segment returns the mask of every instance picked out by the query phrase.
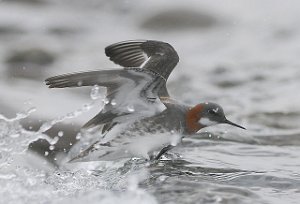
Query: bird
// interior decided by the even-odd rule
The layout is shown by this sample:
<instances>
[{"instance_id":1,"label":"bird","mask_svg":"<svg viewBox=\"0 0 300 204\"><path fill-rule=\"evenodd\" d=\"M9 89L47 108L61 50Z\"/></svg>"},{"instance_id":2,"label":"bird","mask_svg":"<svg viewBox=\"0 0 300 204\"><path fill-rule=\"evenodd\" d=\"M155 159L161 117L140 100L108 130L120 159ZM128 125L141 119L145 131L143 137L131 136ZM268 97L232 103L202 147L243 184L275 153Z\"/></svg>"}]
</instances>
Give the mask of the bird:
<instances>
[{"instance_id":1,"label":"bird","mask_svg":"<svg viewBox=\"0 0 300 204\"><path fill-rule=\"evenodd\" d=\"M183 138L195 134L201 129L210 126L220 124L227 124L244 129L246 128L230 121L226 117L222 107L216 103L210 102L203 102L192 106L179 102L171 97L168 92L167 86L167 81L171 73L179 61L179 57L175 49L168 43L162 41L152 40L128 40L109 45L105 49L105 54L112 62L123 67L109 70L98 70L64 74L48 78L44 81L49 88L60 88L90 86L99 86L106 87L106 103L100 112L83 126L82 130L93 133L88 145L84 148L80 148L79 152L68 161L71 162L78 162L100 160L115 160L135 157L149 160L153 159L158 160L168 151L181 142Z\"/></svg>"}]
</instances>

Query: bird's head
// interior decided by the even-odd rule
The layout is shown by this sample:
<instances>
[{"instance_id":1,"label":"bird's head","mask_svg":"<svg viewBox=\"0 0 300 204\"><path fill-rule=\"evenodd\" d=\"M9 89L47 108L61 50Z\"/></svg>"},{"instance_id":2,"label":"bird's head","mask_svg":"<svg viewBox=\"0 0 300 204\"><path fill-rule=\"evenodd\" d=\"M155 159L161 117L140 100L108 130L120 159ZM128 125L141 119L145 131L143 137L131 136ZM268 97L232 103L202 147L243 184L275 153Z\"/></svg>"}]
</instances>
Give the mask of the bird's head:
<instances>
[{"instance_id":1,"label":"bird's head","mask_svg":"<svg viewBox=\"0 0 300 204\"><path fill-rule=\"evenodd\" d=\"M218 124L227 124L238 127L243 129L247 129L237 124L230 121L226 118L223 110L221 106L217 104L209 102L206 103L202 103L195 106L189 109L186 116L186 122L188 132L192 133L196 132L202 128Z\"/></svg>"}]
</instances>

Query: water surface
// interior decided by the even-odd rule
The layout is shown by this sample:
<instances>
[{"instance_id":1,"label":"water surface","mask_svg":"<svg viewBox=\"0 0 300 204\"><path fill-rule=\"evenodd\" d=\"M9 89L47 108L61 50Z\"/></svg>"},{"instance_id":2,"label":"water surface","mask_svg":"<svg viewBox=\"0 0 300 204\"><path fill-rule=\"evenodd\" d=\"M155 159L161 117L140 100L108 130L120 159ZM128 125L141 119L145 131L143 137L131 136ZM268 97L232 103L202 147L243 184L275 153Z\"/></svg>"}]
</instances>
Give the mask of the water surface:
<instances>
[{"instance_id":1,"label":"water surface","mask_svg":"<svg viewBox=\"0 0 300 204\"><path fill-rule=\"evenodd\" d=\"M14 0L0 2L0 191L1 203L149 203L298 203L300 196L300 128L300 97L299 32L300 4L294 1L285 1L257 0L249 2L231 1L143 1L83 1ZM76 135L82 125L101 109L101 99L90 98L91 88L50 90L42 83L46 77L63 73L95 69L106 69L116 67L104 56L104 47L112 43L129 39L153 39L166 41L173 45L180 55L180 62L172 74L168 85L171 95L187 104L211 101L221 104L230 119L247 127L246 131L224 125L203 129L201 133L184 139L183 143L158 162L131 161L64 164L64 158L69 149L78 139Z\"/></svg>"}]
</instances>

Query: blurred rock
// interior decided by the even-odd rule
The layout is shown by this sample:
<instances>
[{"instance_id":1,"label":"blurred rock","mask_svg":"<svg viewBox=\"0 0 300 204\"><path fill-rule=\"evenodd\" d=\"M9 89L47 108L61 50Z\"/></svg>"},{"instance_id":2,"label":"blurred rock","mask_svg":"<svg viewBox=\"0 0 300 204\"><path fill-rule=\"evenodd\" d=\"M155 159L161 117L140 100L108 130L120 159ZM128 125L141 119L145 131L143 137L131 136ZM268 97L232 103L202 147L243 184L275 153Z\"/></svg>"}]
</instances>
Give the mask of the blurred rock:
<instances>
[{"instance_id":1,"label":"blurred rock","mask_svg":"<svg viewBox=\"0 0 300 204\"><path fill-rule=\"evenodd\" d=\"M179 31L183 29L204 29L202 30L208 29L214 26L218 23L216 19L212 16L208 14L197 11L188 10L184 9L175 9L177 10L164 11L160 13L158 13L147 19L141 24L141 27L145 29L157 31Z\"/></svg>"},{"instance_id":2,"label":"blurred rock","mask_svg":"<svg viewBox=\"0 0 300 204\"><path fill-rule=\"evenodd\" d=\"M266 76L265 76L261 74L257 74L251 78L253 79L251 80L259 82L264 81L267 79Z\"/></svg>"},{"instance_id":3,"label":"blurred rock","mask_svg":"<svg viewBox=\"0 0 300 204\"><path fill-rule=\"evenodd\" d=\"M39 48L34 48L30 49L21 51L17 51L11 54L6 61L6 63L11 64L16 64L14 63L20 64L18 63L23 64L28 63L40 65L48 65L54 62L54 56L50 53L49 52Z\"/></svg>"},{"instance_id":4,"label":"blurred rock","mask_svg":"<svg viewBox=\"0 0 300 204\"><path fill-rule=\"evenodd\" d=\"M223 88L230 88L243 85L244 83L243 81L239 80L221 80L215 83L218 87Z\"/></svg>"},{"instance_id":5,"label":"blurred rock","mask_svg":"<svg viewBox=\"0 0 300 204\"><path fill-rule=\"evenodd\" d=\"M79 28L63 27L52 27L54 28L49 28L48 31L49 34L60 36L67 36L77 34L83 31L84 30Z\"/></svg>"},{"instance_id":6,"label":"blurred rock","mask_svg":"<svg viewBox=\"0 0 300 204\"><path fill-rule=\"evenodd\" d=\"M47 0L10 0L7 2L12 2L12 3L16 2L16 3L31 4L40 4L38 5L42 4L47 3Z\"/></svg>"},{"instance_id":7,"label":"blurred rock","mask_svg":"<svg viewBox=\"0 0 300 204\"><path fill-rule=\"evenodd\" d=\"M215 74L219 75L227 73L229 69L227 67L223 66L218 66L212 70L212 74L214 75Z\"/></svg>"},{"instance_id":8,"label":"blurred rock","mask_svg":"<svg viewBox=\"0 0 300 204\"><path fill-rule=\"evenodd\" d=\"M291 38L295 36L297 33L292 29L284 28L280 28L282 29L278 29L274 31L273 35L276 40L286 40Z\"/></svg>"},{"instance_id":9,"label":"blurred rock","mask_svg":"<svg viewBox=\"0 0 300 204\"><path fill-rule=\"evenodd\" d=\"M223 66L218 66L213 69L212 70L210 74L213 79L212 80L216 86L217 86L221 88L230 88L243 85L243 84L247 82L239 78L233 77L234 76L233 72L229 67L222 65Z\"/></svg>"},{"instance_id":10,"label":"blurred rock","mask_svg":"<svg viewBox=\"0 0 300 204\"><path fill-rule=\"evenodd\" d=\"M0 25L0 37L3 36L10 36L14 35L23 34L24 32L23 30L17 27L15 27L11 25Z\"/></svg>"},{"instance_id":11,"label":"blurred rock","mask_svg":"<svg viewBox=\"0 0 300 204\"><path fill-rule=\"evenodd\" d=\"M29 49L20 51L14 51L8 56L6 60L6 64L8 65L7 72L8 76L11 78L17 77L33 79L39 78L43 77L43 74L46 67L47 66L51 65L55 60L55 56L51 53L42 49L38 48L33 48Z\"/></svg>"}]
</instances>

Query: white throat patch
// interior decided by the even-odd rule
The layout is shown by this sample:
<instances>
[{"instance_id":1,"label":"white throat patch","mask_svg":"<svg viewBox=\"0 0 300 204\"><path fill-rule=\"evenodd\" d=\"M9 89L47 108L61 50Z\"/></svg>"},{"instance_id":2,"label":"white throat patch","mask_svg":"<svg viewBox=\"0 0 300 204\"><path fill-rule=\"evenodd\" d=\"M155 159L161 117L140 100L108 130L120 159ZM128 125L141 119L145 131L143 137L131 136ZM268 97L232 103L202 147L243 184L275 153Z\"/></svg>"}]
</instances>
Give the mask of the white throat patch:
<instances>
[{"instance_id":1,"label":"white throat patch","mask_svg":"<svg viewBox=\"0 0 300 204\"><path fill-rule=\"evenodd\" d=\"M201 118L199 121L200 124L206 126L216 125L217 123L218 122L212 121L208 118Z\"/></svg>"}]
</instances>

